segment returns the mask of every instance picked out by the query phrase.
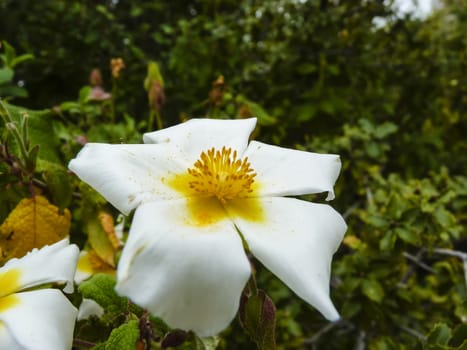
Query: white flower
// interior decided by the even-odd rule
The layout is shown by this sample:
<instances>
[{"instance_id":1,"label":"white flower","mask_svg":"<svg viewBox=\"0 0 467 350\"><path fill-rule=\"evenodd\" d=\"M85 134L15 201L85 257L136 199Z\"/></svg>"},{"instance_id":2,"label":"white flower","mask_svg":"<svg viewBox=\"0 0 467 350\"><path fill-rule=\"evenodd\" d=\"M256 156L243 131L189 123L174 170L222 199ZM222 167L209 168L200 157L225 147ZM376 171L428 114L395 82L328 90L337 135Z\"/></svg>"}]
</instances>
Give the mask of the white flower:
<instances>
[{"instance_id":1,"label":"white flower","mask_svg":"<svg viewBox=\"0 0 467 350\"><path fill-rule=\"evenodd\" d=\"M328 191L328 200L334 197L333 186L341 167L339 157L292 150L253 141L248 144L248 138L255 126L257 119L229 120L192 119L186 123L144 135L145 145L115 144L87 144L69 166L81 179L91 185L124 214L136 208L130 232L117 269L117 291L164 320L172 327L195 331L201 336L213 335L226 328L237 312L241 292L250 276L250 265L243 248L242 236L255 257L274 273L299 296L319 310L328 320L337 320L339 316L329 297L330 268L332 256L342 239L347 226L341 216L329 206L286 197Z\"/></svg>"},{"instance_id":2,"label":"white flower","mask_svg":"<svg viewBox=\"0 0 467 350\"><path fill-rule=\"evenodd\" d=\"M88 319L92 316L96 316L99 317L103 315L105 311L102 306L101 306L95 301L93 299L83 298L78 311L77 320L83 320Z\"/></svg>"},{"instance_id":3,"label":"white flower","mask_svg":"<svg viewBox=\"0 0 467 350\"><path fill-rule=\"evenodd\" d=\"M69 292L73 291L73 278L78 257L79 250L77 246L68 244L68 240L62 240L52 245L43 247L39 250L35 249L20 259L10 259L0 270L0 349L21 350L49 349L54 350L71 349L75 322L77 311L61 291L54 289L30 289L44 284L57 282L66 284L65 290Z\"/></svg>"}]
</instances>

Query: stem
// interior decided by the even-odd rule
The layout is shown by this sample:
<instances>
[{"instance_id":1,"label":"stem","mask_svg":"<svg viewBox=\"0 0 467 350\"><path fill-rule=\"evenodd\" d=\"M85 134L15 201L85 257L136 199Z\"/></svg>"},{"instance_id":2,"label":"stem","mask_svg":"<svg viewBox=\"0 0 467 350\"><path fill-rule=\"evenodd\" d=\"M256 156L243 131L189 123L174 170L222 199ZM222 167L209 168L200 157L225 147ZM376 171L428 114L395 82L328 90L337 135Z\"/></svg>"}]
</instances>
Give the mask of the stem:
<instances>
[{"instance_id":1,"label":"stem","mask_svg":"<svg viewBox=\"0 0 467 350\"><path fill-rule=\"evenodd\" d=\"M163 127L163 125L161 117L159 111L156 111L155 114L156 118L156 122L158 130L161 130Z\"/></svg>"},{"instance_id":2,"label":"stem","mask_svg":"<svg viewBox=\"0 0 467 350\"><path fill-rule=\"evenodd\" d=\"M112 97L110 101L110 114L111 122L114 123L115 121L115 101L116 97L117 89L116 79L114 77L112 80L112 88L111 95Z\"/></svg>"},{"instance_id":3,"label":"stem","mask_svg":"<svg viewBox=\"0 0 467 350\"><path fill-rule=\"evenodd\" d=\"M15 138L19 146L21 154L23 158L23 164L26 168L27 165L29 156L28 151L15 124L9 124L13 126L7 128L13 135Z\"/></svg>"},{"instance_id":4,"label":"stem","mask_svg":"<svg viewBox=\"0 0 467 350\"><path fill-rule=\"evenodd\" d=\"M253 273L252 272L250 279L249 279L247 284L250 295L258 295L258 291L256 281Z\"/></svg>"},{"instance_id":5,"label":"stem","mask_svg":"<svg viewBox=\"0 0 467 350\"><path fill-rule=\"evenodd\" d=\"M151 109L148 116L147 131L149 132L153 131L154 114L155 114L153 110Z\"/></svg>"},{"instance_id":6,"label":"stem","mask_svg":"<svg viewBox=\"0 0 467 350\"><path fill-rule=\"evenodd\" d=\"M73 338L73 345L80 347L91 348L96 346L96 343L94 343L87 341L75 338L74 340Z\"/></svg>"},{"instance_id":7,"label":"stem","mask_svg":"<svg viewBox=\"0 0 467 350\"><path fill-rule=\"evenodd\" d=\"M4 103L0 97L0 114L3 118L5 122L5 124L9 123L13 123L13 120L12 120L10 115L4 104Z\"/></svg>"},{"instance_id":8,"label":"stem","mask_svg":"<svg viewBox=\"0 0 467 350\"><path fill-rule=\"evenodd\" d=\"M23 158L23 164L21 164L25 167L28 163L29 153L23 140L16 126L16 125L12 119L2 100L0 98L0 114L4 120L5 121L5 125L10 132L12 133L16 140L19 146L21 154Z\"/></svg>"}]
</instances>

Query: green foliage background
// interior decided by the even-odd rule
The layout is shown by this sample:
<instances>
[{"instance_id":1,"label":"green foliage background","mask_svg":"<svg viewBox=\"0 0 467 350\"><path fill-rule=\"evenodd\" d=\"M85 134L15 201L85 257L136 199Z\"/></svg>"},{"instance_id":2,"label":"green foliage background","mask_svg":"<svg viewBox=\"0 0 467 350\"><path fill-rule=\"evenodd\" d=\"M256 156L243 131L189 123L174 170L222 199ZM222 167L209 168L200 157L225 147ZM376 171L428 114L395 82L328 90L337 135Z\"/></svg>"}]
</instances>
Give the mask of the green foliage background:
<instances>
[{"instance_id":1,"label":"green foliage background","mask_svg":"<svg viewBox=\"0 0 467 350\"><path fill-rule=\"evenodd\" d=\"M259 124L254 137L265 142L311 151L340 154L344 168L336 186L336 198L331 204L344 215L349 227L344 243L338 251L333 264L332 297L342 316L342 321L331 325L258 264L258 285L269 294L277 306L276 333L278 349L465 349L467 336L466 289L467 155L466 128L467 84L467 7L462 0L444 0L444 6L425 19L395 16L387 1L268 0L126 1L0 0L0 39L5 40L0 55L0 96L18 107L9 106L13 118L19 123L22 111L29 109L30 143L40 145L33 181L55 205L73 212L72 239L82 245L86 242L86 206L107 206L66 171L66 163L77 154L84 141L137 143L156 117L166 127L192 117L231 118L257 116ZM1 129L3 161L0 165L0 223L21 199L32 194L18 165L7 161L6 144L14 156L15 147L2 123ZM96 336L83 324L76 336L98 343L110 337L114 343L128 329L133 340L138 329L135 319L112 316L98 324L103 331ZM255 348L236 322L215 342L222 349ZM113 94L111 100L91 101L89 75L93 68L101 69L104 89ZM156 62L164 81L150 74L149 80L157 80L165 93L154 96L144 86L149 62ZM112 77L109 61L120 56L126 63L118 78ZM213 344L190 338L180 348L214 348ZM152 320L157 333L168 331L158 320ZM160 101L157 108L149 104L148 97ZM142 317L141 310L120 311ZM383 25L375 25L375 18L384 19ZM312 200L323 201L323 196L313 196Z\"/></svg>"}]
</instances>

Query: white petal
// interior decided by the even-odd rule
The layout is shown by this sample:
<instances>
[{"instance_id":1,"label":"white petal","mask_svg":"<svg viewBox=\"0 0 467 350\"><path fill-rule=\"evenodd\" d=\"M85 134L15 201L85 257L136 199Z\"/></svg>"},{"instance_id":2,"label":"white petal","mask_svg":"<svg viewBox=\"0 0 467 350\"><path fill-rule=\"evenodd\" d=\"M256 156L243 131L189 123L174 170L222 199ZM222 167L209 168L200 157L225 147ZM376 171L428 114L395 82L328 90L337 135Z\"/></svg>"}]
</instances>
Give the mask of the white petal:
<instances>
[{"instance_id":1,"label":"white petal","mask_svg":"<svg viewBox=\"0 0 467 350\"><path fill-rule=\"evenodd\" d=\"M256 118L248 118L250 119L227 120L205 119L191 119L184 123L171 127L150 133L146 133L143 138L145 143L170 143L174 145L178 148L180 155L190 166L198 159L201 152L212 148L213 147L220 150L224 146L233 150L237 150L239 154L243 153L247 146L249 136L255 127L256 123Z\"/></svg>"},{"instance_id":2,"label":"white petal","mask_svg":"<svg viewBox=\"0 0 467 350\"><path fill-rule=\"evenodd\" d=\"M17 293L13 296L18 297L19 301L14 307L6 309L0 313L0 319L13 337L23 348L28 350L39 349L70 350L72 345L74 326L77 313L77 310L59 290L47 289Z\"/></svg>"},{"instance_id":3,"label":"white petal","mask_svg":"<svg viewBox=\"0 0 467 350\"><path fill-rule=\"evenodd\" d=\"M147 309L154 315L160 317L171 327L194 331L201 336L214 335L227 327L237 312L241 293L250 275L250 266L242 246L242 242L232 222L227 219L217 221L211 225L197 227L189 225L187 219L190 215L187 211L184 199L143 204L136 209L128 240L125 246L118 266L116 291L128 297L137 304Z\"/></svg>"},{"instance_id":4,"label":"white petal","mask_svg":"<svg viewBox=\"0 0 467 350\"><path fill-rule=\"evenodd\" d=\"M340 159L338 155L328 154L320 154L284 148L266 144L255 141L252 141L245 152L244 156L248 156L251 166L257 174L256 180L258 181L260 194L262 196L279 196L298 195L316 193L328 191L328 201L334 198L333 186L339 174L341 167Z\"/></svg>"},{"instance_id":5,"label":"white petal","mask_svg":"<svg viewBox=\"0 0 467 350\"><path fill-rule=\"evenodd\" d=\"M175 153L171 145L144 145L106 144L88 143L80 152L77 157L69 162L69 168L82 180L94 188L119 210L126 215L142 202L164 198L179 198L180 194L164 184L164 179L171 174L185 171L191 164L183 164L180 159Z\"/></svg>"},{"instance_id":6,"label":"white petal","mask_svg":"<svg viewBox=\"0 0 467 350\"><path fill-rule=\"evenodd\" d=\"M247 242L253 254L271 271L275 274L299 296L317 309L329 320L337 320L339 316L329 297L330 270L332 257L342 239L346 229L346 224L340 215L329 205L317 204L290 198L260 198L261 204L264 216L263 222L248 221L239 217L233 219Z\"/></svg>"},{"instance_id":7,"label":"white petal","mask_svg":"<svg viewBox=\"0 0 467 350\"><path fill-rule=\"evenodd\" d=\"M75 272L78 259L79 251L78 247L74 244L70 245L67 238L49 246L45 246L40 249L34 249L26 255L19 259L15 258L8 261L0 270L0 275L13 269L18 270L20 274L19 285L9 292L17 291L32 287L54 282L66 283L65 292L73 292L73 279Z\"/></svg>"},{"instance_id":8,"label":"white petal","mask_svg":"<svg viewBox=\"0 0 467 350\"><path fill-rule=\"evenodd\" d=\"M10 332L2 322L0 322L0 349L15 350L24 350L24 349L13 337Z\"/></svg>"},{"instance_id":9,"label":"white petal","mask_svg":"<svg viewBox=\"0 0 467 350\"><path fill-rule=\"evenodd\" d=\"M95 301L91 299L83 298L81 305L79 307L77 318L77 320L82 320L87 319L91 316L95 316L99 317L103 315L104 313L104 309Z\"/></svg>"}]
</instances>

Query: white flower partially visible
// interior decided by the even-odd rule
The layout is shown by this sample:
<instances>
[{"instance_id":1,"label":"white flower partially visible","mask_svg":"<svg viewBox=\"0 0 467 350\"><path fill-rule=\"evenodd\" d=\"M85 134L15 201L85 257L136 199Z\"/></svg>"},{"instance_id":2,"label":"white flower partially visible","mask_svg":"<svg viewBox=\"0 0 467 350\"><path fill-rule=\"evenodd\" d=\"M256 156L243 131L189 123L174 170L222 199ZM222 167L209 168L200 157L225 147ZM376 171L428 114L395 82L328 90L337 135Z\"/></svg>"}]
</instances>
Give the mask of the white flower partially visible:
<instances>
[{"instance_id":1,"label":"white flower partially visible","mask_svg":"<svg viewBox=\"0 0 467 350\"><path fill-rule=\"evenodd\" d=\"M341 216L328 205L312 203L288 197L313 193L328 192L328 199L334 198L333 187L341 167L339 156L312 153L282 148L253 141L248 144L248 138L255 126L256 118L241 120L192 119L186 123L144 135L145 144L131 145L88 144L69 165L70 169L99 192L125 215L136 208L130 232L117 269L117 291L164 320L172 327L195 331L200 336L214 335L226 328L237 312L241 293L250 275L250 265L242 245L242 236L252 253L298 295L319 310L328 319L334 321L340 317L329 296L329 287L331 260L345 233L346 225Z\"/></svg>"},{"instance_id":2,"label":"white flower partially visible","mask_svg":"<svg viewBox=\"0 0 467 350\"><path fill-rule=\"evenodd\" d=\"M71 349L75 322L77 311L61 291L54 289L40 289L30 290L30 288L49 283L64 283L66 291L73 292L73 281L79 250L76 245L70 245L66 239L40 249L35 249L20 259L10 259L0 270L0 349L17 350L31 350L40 349L67 350Z\"/></svg>"},{"instance_id":3,"label":"white flower partially visible","mask_svg":"<svg viewBox=\"0 0 467 350\"><path fill-rule=\"evenodd\" d=\"M83 298L82 302L79 307L77 318L77 320L83 320L88 319L92 316L96 316L99 317L103 315L105 310L104 310L102 306L100 305L95 301L93 299Z\"/></svg>"}]
</instances>

